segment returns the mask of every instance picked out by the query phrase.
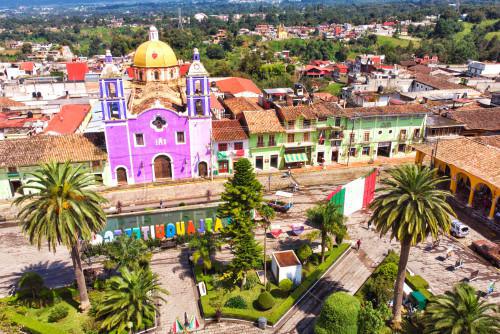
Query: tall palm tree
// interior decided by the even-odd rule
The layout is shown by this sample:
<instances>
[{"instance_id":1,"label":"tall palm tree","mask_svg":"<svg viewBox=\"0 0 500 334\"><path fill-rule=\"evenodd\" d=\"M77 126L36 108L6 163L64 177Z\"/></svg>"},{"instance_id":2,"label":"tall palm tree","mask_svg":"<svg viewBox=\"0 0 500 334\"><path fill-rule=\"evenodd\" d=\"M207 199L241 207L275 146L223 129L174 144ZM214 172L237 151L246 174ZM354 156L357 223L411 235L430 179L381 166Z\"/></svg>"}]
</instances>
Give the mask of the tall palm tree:
<instances>
[{"instance_id":1,"label":"tall palm tree","mask_svg":"<svg viewBox=\"0 0 500 334\"><path fill-rule=\"evenodd\" d=\"M148 267L152 255L147 246L144 240L133 237L129 237L128 235L122 235L110 243L105 243L105 253L107 260L104 265L106 269L115 270L121 268L122 266L126 266L131 270Z\"/></svg>"},{"instance_id":2,"label":"tall palm tree","mask_svg":"<svg viewBox=\"0 0 500 334\"><path fill-rule=\"evenodd\" d=\"M401 246L401 252L398 267L398 273L394 292L393 313L393 324L395 328L399 328L401 323L401 309L406 269L411 246L423 241L430 235L436 240L439 234L449 232L452 216L456 215L446 200L450 192L437 189L438 184L447 180L437 176L436 170L415 165L403 165L388 171L390 177L382 180L383 187L377 190L381 192L372 203L373 214L370 219L382 237L390 231L392 237L399 241Z\"/></svg>"},{"instance_id":3,"label":"tall palm tree","mask_svg":"<svg viewBox=\"0 0 500 334\"><path fill-rule=\"evenodd\" d=\"M331 202L318 204L314 207L307 210L306 215L308 219L311 223L319 228L321 233L321 262L324 262L326 245L328 238L336 232L342 230L346 220L346 218L335 203Z\"/></svg>"},{"instance_id":4,"label":"tall palm tree","mask_svg":"<svg viewBox=\"0 0 500 334\"><path fill-rule=\"evenodd\" d=\"M475 289L466 283L462 283L455 286L452 291L448 291L443 295L438 296L430 301L424 313L423 322L425 326L424 333L433 334L477 334L498 333L500 330L500 319L499 315L500 307L494 304L488 304L485 300L481 301Z\"/></svg>"},{"instance_id":5,"label":"tall palm tree","mask_svg":"<svg viewBox=\"0 0 500 334\"><path fill-rule=\"evenodd\" d=\"M195 236L189 243L190 248L195 249L192 255L193 257L193 262L197 265L201 259L203 267L203 272L205 273L212 268L213 258L216 252L218 247L220 246L220 242L217 235L210 232L203 233L205 234Z\"/></svg>"},{"instance_id":6,"label":"tall palm tree","mask_svg":"<svg viewBox=\"0 0 500 334\"><path fill-rule=\"evenodd\" d=\"M49 250L56 252L56 246L63 245L70 249L71 255L80 296L80 309L85 310L90 306L80 256L80 240L90 240L93 233L101 231L107 221L101 205L106 199L88 188L95 183L94 176L83 170L82 166L74 167L67 162L63 164L51 163L42 165L34 172L29 174L27 183L20 188L19 192L25 194L15 200L13 204L20 207L18 215L22 231L28 236L30 243L35 245L40 249L43 242L47 242Z\"/></svg>"},{"instance_id":7,"label":"tall palm tree","mask_svg":"<svg viewBox=\"0 0 500 334\"><path fill-rule=\"evenodd\" d=\"M272 218L273 220L275 216L275 212L274 209L267 205L262 205L259 210L259 214L261 215L262 219L261 225L264 229L263 255L264 277L264 287L266 287L267 271L266 261L267 235L267 231L269 228L271 224Z\"/></svg>"},{"instance_id":8,"label":"tall palm tree","mask_svg":"<svg viewBox=\"0 0 500 334\"><path fill-rule=\"evenodd\" d=\"M167 294L167 291L161 288L157 275L152 273L149 269L139 269L135 271L131 271L126 267L122 267L120 270L121 275L110 278L107 282L103 296L96 305L96 319L102 321L101 326L101 330L110 333L126 333L135 332L149 325L153 325L157 308L155 302L155 298L165 301L161 294Z\"/></svg>"}]
</instances>

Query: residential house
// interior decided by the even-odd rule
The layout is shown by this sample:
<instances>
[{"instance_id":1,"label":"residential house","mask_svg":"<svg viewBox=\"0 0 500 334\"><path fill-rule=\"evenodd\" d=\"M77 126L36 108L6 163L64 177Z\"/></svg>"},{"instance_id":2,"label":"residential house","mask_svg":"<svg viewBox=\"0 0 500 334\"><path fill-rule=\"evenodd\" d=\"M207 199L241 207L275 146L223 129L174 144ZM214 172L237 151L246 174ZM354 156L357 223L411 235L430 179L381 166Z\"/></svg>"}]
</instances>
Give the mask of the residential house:
<instances>
[{"instance_id":1,"label":"residential house","mask_svg":"<svg viewBox=\"0 0 500 334\"><path fill-rule=\"evenodd\" d=\"M467 68L466 75L471 76L469 77L486 76L490 76L495 77L499 75L500 75L500 63L483 62L475 61L470 61Z\"/></svg>"},{"instance_id":2,"label":"residential house","mask_svg":"<svg viewBox=\"0 0 500 334\"><path fill-rule=\"evenodd\" d=\"M212 162L213 164L214 175L232 174L235 162L244 157L248 157L249 151L248 136L244 129L238 120L221 119L212 121L213 150L213 154L215 161Z\"/></svg>"},{"instance_id":3,"label":"residential house","mask_svg":"<svg viewBox=\"0 0 500 334\"><path fill-rule=\"evenodd\" d=\"M265 110L261 111L243 111L242 124L247 128L249 139L249 158L255 168L259 171L264 171L282 168L285 162L282 160L283 152L283 146L285 131L278 118L274 110Z\"/></svg>"},{"instance_id":4,"label":"residential house","mask_svg":"<svg viewBox=\"0 0 500 334\"><path fill-rule=\"evenodd\" d=\"M250 97L257 98L261 95L261 91L255 84L252 80L238 77L230 77L212 81L211 84L212 89L218 92L225 97Z\"/></svg>"},{"instance_id":5,"label":"residential house","mask_svg":"<svg viewBox=\"0 0 500 334\"><path fill-rule=\"evenodd\" d=\"M447 112L446 117L447 117L460 123L465 124L464 129L462 134L466 136L495 135L500 134L500 107L496 107L494 108L480 108L469 110L459 110Z\"/></svg>"},{"instance_id":6,"label":"residential house","mask_svg":"<svg viewBox=\"0 0 500 334\"><path fill-rule=\"evenodd\" d=\"M426 140L432 141L438 139L445 139L458 137L463 131L465 124L462 123L450 118L439 115L431 115L427 117L425 135Z\"/></svg>"},{"instance_id":7,"label":"residential house","mask_svg":"<svg viewBox=\"0 0 500 334\"><path fill-rule=\"evenodd\" d=\"M69 161L75 165L82 165L84 169L95 175L97 181L110 186L111 175L107 160L107 155L102 148L103 143L98 141L96 137L71 134L72 135L52 136L35 136L27 138L0 141L0 199L8 199L14 197L17 191L29 178L29 173L37 169L40 164L52 162L62 163Z\"/></svg>"},{"instance_id":8,"label":"residential house","mask_svg":"<svg viewBox=\"0 0 500 334\"><path fill-rule=\"evenodd\" d=\"M90 122L92 114L90 112L91 106L87 104L66 104L61 107L60 112L54 115L50 120L43 132L50 135L59 135L77 133L82 133Z\"/></svg>"},{"instance_id":9,"label":"residential house","mask_svg":"<svg viewBox=\"0 0 500 334\"><path fill-rule=\"evenodd\" d=\"M231 118L236 119L240 119L244 111L255 111L253 110L259 111L264 109L258 104L258 100L256 98L240 97L234 97L232 98L227 98L221 101L226 110L230 115Z\"/></svg>"}]
</instances>

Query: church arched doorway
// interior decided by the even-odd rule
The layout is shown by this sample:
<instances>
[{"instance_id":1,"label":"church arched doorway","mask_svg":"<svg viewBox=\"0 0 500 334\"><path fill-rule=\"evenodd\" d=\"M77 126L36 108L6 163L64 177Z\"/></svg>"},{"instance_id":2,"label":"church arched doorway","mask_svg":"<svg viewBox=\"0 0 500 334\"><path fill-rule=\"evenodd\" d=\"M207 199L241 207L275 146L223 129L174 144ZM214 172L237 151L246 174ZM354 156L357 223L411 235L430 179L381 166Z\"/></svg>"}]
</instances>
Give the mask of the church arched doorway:
<instances>
[{"instance_id":1,"label":"church arched doorway","mask_svg":"<svg viewBox=\"0 0 500 334\"><path fill-rule=\"evenodd\" d=\"M158 180L171 179L172 177L171 161L168 157L164 155L160 155L154 159L154 172L155 180Z\"/></svg>"},{"instance_id":2,"label":"church arched doorway","mask_svg":"<svg viewBox=\"0 0 500 334\"><path fill-rule=\"evenodd\" d=\"M119 186L120 185L127 184L128 182L127 176L127 172L125 168L121 167L118 167L116 171L117 182Z\"/></svg>"},{"instance_id":3,"label":"church arched doorway","mask_svg":"<svg viewBox=\"0 0 500 334\"><path fill-rule=\"evenodd\" d=\"M208 175L208 166L206 162L203 161L198 164L198 173L200 177L207 177Z\"/></svg>"}]
</instances>

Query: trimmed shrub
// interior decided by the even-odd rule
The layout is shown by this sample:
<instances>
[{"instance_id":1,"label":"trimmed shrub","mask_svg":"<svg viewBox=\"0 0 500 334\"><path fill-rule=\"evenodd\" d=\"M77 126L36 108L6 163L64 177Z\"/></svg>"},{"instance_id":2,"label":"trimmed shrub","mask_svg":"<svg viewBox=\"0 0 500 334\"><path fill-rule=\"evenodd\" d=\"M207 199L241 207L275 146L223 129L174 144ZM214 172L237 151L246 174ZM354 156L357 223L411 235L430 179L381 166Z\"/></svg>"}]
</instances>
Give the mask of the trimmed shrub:
<instances>
[{"instance_id":1,"label":"trimmed shrub","mask_svg":"<svg viewBox=\"0 0 500 334\"><path fill-rule=\"evenodd\" d=\"M399 266L395 263L389 262L379 266L375 272L375 276L376 275L378 279L379 277L389 281L395 281L397 277L398 267Z\"/></svg>"},{"instance_id":2,"label":"trimmed shrub","mask_svg":"<svg viewBox=\"0 0 500 334\"><path fill-rule=\"evenodd\" d=\"M258 306L263 310L267 310L272 308L273 307L275 303L275 300L269 291L265 291L261 293L258 298L257 301Z\"/></svg>"},{"instance_id":3,"label":"trimmed shrub","mask_svg":"<svg viewBox=\"0 0 500 334\"><path fill-rule=\"evenodd\" d=\"M225 307L239 309L247 309L247 304L245 300L240 296L236 296L228 299L224 305Z\"/></svg>"},{"instance_id":4,"label":"trimmed shrub","mask_svg":"<svg viewBox=\"0 0 500 334\"><path fill-rule=\"evenodd\" d=\"M56 322L60 320L65 318L68 315L69 311L67 306L60 304L53 307L48 316L48 322Z\"/></svg>"},{"instance_id":5,"label":"trimmed shrub","mask_svg":"<svg viewBox=\"0 0 500 334\"><path fill-rule=\"evenodd\" d=\"M297 252L297 255L300 260L303 264L307 263L313 252L311 246L308 244L304 244L300 246Z\"/></svg>"},{"instance_id":6,"label":"trimmed shrub","mask_svg":"<svg viewBox=\"0 0 500 334\"><path fill-rule=\"evenodd\" d=\"M329 296L326 300L323 306L315 326L315 334L358 334L358 319L360 308L360 303L358 299L344 292L336 292Z\"/></svg>"},{"instance_id":7,"label":"trimmed shrub","mask_svg":"<svg viewBox=\"0 0 500 334\"><path fill-rule=\"evenodd\" d=\"M293 286L293 282L289 279L288 278L283 280L282 279L279 283L279 286L280 290L286 293L290 292L292 290Z\"/></svg>"},{"instance_id":8,"label":"trimmed shrub","mask_svg":"<svg viewBox=\"0 0 500 334\"><path fill-rule=\"evenodd\" d=\"M429 285L427 281L419 275L415 275L411 276L412 275L407 275L406 277L406 281L411 288L415 290L428 289L429 287Z\"/></svg>"}]
</instances>

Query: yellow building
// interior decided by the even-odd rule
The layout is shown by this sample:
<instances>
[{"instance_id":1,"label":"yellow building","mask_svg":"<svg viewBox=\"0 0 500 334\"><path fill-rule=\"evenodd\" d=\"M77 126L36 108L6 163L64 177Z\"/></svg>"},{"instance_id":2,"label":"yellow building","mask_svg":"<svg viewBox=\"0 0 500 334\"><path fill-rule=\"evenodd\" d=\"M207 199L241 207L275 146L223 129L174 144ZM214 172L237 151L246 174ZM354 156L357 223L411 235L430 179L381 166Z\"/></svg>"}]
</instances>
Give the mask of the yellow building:
<instances>
[{"instance_id":1,"label":"yellow building","mask_svg":"<svg viewBox=\"0 0 500 334\"><path fill-rule=\"evenodd\" d=\"M279 40L289 39L288 38L288 34L284 26L285 25L280 24L278 27L277 36Z\"/></svg>"},{"instance_id":2,"label":"yellow building","mask_svg":"<svg viewBox=\"0 0 500 334\"><path fill-rule=\"evenodd\" d=\"M483 136L481 137L463 137L455 139L444 140L434 143L415 145L416 152L416 163L432 162L439 172L450 177L449 188L459 201L465 202L467 206L479 211L493 221L496 213L500 212L498 199L500 195L500 136Z\"/></svg>"}]
</instances>

